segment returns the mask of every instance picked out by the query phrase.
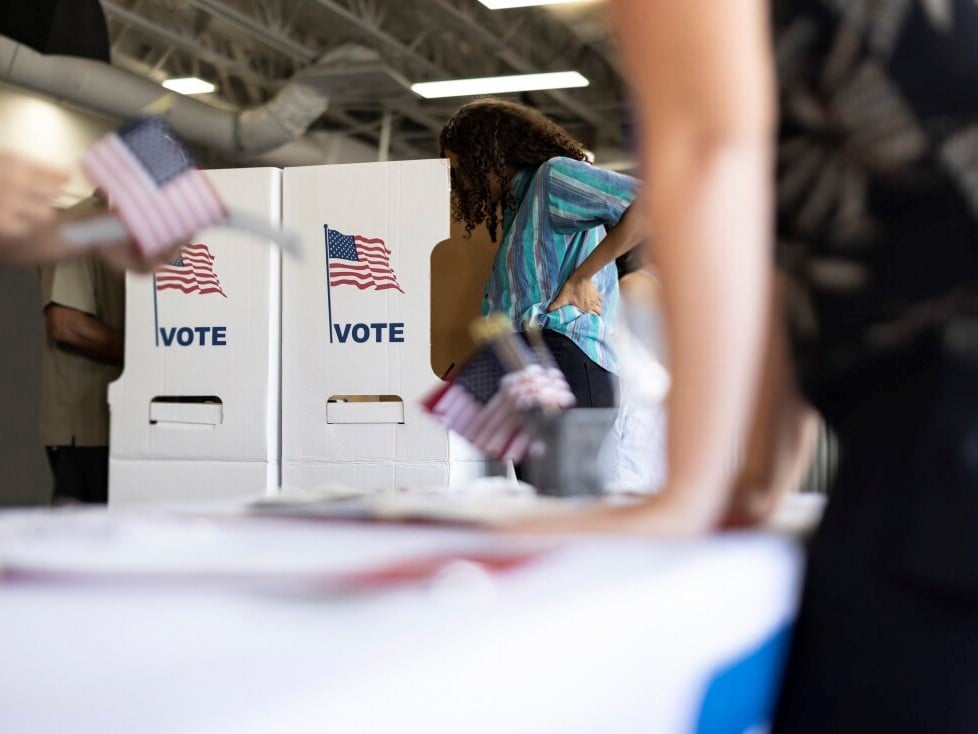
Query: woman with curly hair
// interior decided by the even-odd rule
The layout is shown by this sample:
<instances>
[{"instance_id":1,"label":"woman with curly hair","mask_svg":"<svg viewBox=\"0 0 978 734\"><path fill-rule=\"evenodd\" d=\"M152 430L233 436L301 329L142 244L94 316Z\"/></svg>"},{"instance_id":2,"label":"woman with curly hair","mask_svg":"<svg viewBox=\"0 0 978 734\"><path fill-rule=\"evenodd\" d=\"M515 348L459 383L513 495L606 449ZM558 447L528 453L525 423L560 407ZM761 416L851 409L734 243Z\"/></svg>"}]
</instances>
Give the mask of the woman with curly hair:
<instances>
[{"instance_id":1,"label":"woman with curly hair","mask_svg":"<svg viewBox=\"0 0 978 734\"><path fill-rule=\"evenodd\" d=\"M445 125L440 136L441 155L451 161L454 216L465 223L467 233L483 223L499 246L483 300L483 314L504 313L519 331L527 325L539 326L580 407L614 407L618 363L611 342L611 325L619 298L614 258L635 247L643 239L638 217L630 210L638 190L638 182L630 177L595 167L586 162L584 146L549 118L526 106L498 99L482 99L463 105Z\"/></svg>"}]
</instances>

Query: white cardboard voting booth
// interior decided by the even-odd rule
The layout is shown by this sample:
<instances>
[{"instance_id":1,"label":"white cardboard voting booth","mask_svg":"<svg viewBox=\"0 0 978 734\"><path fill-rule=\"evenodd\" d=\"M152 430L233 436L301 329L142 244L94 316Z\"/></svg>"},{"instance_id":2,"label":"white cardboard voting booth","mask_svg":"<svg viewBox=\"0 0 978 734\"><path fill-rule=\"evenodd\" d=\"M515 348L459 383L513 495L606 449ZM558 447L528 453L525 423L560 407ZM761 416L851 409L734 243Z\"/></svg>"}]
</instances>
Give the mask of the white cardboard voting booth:
<instances>
[{"instance_id":1,"label":"white cardboard voting booth","mask_svg":"<svg viewBox=\"0 0 978 734\"><path fill-rule=\"evenodd\" d=\"M304 488L337 483L368 489L454 485L485 473L486 464L476 450L426 417L418 401L438 382L431 368L431 250L449 236L450 207L449 168L444 159L288 168L283 175L283 224L300 235L305 255L303 261L286 261L283 268L282 416L283 486Z\"/></svg>"},{"instance_id":2,"label":"white cardboard voting booth","mask_svg":"<svg viewBox=\"0 0 978 734\"><path fill-rule=\"evenodd\" d=\"M181 259L151 275L127 275L125 371L108 391L111 415L110 504L146 501L246 495L262 496L277 490L279 479L281 255L279 249L244 232L217 227L200 233L182 249ZM281 171L275 168L216 170L207 173L229 207L249 212L278 226L281 216Z\"/></svg>"}]
</instances>

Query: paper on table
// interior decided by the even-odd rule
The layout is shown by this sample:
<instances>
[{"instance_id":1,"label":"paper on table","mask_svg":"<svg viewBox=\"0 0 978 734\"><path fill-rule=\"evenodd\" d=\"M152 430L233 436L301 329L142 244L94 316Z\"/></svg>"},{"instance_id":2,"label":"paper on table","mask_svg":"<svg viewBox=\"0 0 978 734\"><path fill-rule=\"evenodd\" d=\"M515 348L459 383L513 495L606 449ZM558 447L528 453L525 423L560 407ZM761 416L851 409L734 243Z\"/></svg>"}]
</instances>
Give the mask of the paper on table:
<instances>
[{"instance_id":1,"label":"paper on table","mask_svg":"<svg viewBox=\"0 0 978 734\"><path fill-rule=\"evenodd\" d=\"M501 492L471 492L436 489L428 491L414 489L409 491L402 490L350 493L335 490L317 499L315 495L302 494L292 502L288 494L259 501L251 505L254 511L263 514L298 517L314 517L326 519L344 519L415 522L489 527L515 521L572 511L591 500L574 501L542 496L523 491Z\"/></svg>"}]
</instances>

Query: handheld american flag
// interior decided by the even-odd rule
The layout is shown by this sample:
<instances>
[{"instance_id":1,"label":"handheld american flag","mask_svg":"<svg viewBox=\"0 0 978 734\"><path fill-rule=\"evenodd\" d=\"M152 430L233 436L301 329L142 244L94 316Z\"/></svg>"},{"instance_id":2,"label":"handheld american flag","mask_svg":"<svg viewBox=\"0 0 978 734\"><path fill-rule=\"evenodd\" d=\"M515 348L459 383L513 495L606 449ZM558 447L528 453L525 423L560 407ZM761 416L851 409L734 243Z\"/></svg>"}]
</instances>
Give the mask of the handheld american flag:
<instances>
[{"instance_id":1,"label":"handheld american flag","mask_svg":"<svg viewBox=\"0 0 978 734\"><path fill-rule=\"evenodd\" d=\"M367 238L357 234L349 235L327 228L326 241L329 286L351 285L361 290L369 289L378 290L395 289L403 293L390 263L391 252L381 238Z\"/></svg>"},{"instance_id":2,"label":"handheld american flag","mask_svg":"<svg viewBox=\"0 0 978 734\"><path fill-rule=\"evenodd\" d=\"M157 291L178 290L184 293L197 293L201 295L216 293L226 297L214 268L214 256L205 244L186 244L181 249L180 254L176 260L157 269L154 275Z\"/></svg>"},{"instance_id":3,"label":"handheld american flag","mask_svg":"<svg viewBox=\"0 0 978 734\"><path fill-rule=\"evenodd\" d=\"M128 124L98 141L83 158L82 167L93 182L106 192L118 216L143 253L149 255L162 251L207 227L226 222L228 214L216 191L163 120L159 118L146 118Z\"/></svg>"}]
</instances>

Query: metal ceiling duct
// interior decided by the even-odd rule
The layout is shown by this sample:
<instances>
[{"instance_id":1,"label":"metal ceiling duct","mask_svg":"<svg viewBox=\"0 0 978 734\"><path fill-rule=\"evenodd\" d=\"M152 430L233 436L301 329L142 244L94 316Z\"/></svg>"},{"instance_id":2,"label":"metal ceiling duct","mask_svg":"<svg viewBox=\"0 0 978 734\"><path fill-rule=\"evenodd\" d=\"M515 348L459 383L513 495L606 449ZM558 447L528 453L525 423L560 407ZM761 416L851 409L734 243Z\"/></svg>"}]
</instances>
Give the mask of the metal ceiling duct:
<instances>
[{"instance_id":1,"label":"metal ceiling duct","mask_svg":"<svg viewBox=\"0 0 978 734\"><path fill-rule=\"evenodd\" d=\"M100 61L66 56L43 55L24 45L0 36L0 79L82 107L125 119L136 117L160 105L161 98L169 96L163 115L178 134L188 140L225 151L241 154L261 154L300 138L328 107L329 97L324 88L324 80L312 66L287 82L269 102L258 107L241 111L223 110L186 96L170 93L152 81Z\"/></svg>"}]
</instances>

